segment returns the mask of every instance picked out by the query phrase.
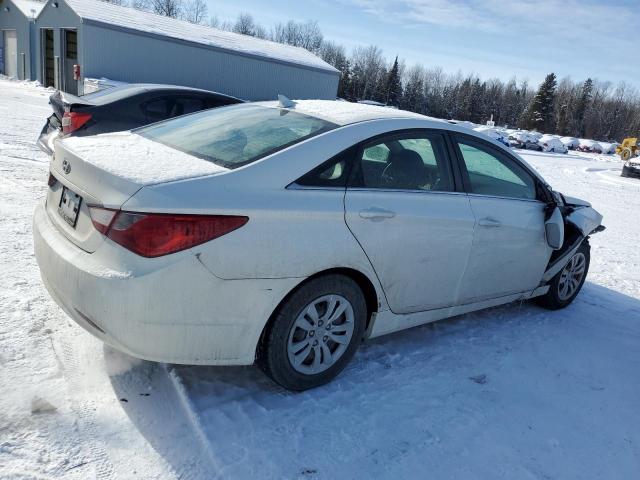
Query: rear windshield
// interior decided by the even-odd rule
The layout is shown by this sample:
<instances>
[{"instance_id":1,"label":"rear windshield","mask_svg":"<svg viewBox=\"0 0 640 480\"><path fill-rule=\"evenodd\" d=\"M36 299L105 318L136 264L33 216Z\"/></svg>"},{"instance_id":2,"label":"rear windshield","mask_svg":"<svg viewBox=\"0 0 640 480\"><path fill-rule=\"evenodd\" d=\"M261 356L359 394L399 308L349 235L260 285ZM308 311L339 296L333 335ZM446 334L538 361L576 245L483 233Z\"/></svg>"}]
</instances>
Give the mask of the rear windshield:
<instances>
[{"instance_id":1,"label":"rear windshield","mask_svg":"<svg viewBox=\"0 0 640 480\"><path fill-rule=\"evenodd\" d=\"M235 168L253 162L301 141L335 128L335 124L293 111L253 104L240 104L200 112L162 122L135 130L135 133L173 148L228 168Z\"/></svg>"}]
</instances>

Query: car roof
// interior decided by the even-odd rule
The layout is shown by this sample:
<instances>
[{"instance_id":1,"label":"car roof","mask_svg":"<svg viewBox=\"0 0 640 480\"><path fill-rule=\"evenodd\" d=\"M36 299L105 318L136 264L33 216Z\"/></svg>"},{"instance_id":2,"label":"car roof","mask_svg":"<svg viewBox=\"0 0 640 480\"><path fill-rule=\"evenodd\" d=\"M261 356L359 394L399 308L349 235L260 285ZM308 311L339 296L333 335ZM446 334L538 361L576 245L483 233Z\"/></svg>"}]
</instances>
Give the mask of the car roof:
<instances>
[{"instance_id":1,"label":"car roof","mask_svg":"<svg viewBox=\"0 0 640 480\"><path fill-rule=\"evenodd\" d=\"M295 100L292 107L287 107L288 109L311 116L320 118L340 126L361 122L374 120L399 118L416 119L435 122L442 124L447 122L412 112L388 107L337 100ZM271 102L256 102L260 104L271 107L282 107L278 102L273 101Z\"/></svg>"},{"instance_id":2,"label":"car roof","mask_svg":"<svg viewBox=\"0 0 640 480\"><path fill-rule=\"evenodd\" d=\"M140 83L138 84L132 84L124 85L115 88L118 88L135 90L137 89L141 91L171 90L197 92L209 94L213 94L232 98L236 98L229 95L224 94L219 92L202 89L191 87L175 85L165 84Z\"/></svg>"},{"instance_id":3,"label":"car roof","mask_svg":"<svg viewBox=\"0 0 640 480\"><path fill-rule=\"evenodd\" d=\"M143 93L158 91L156 92L187 93L198 93L215 96L232 100L243 101L234 97L217 92L182 86L158 84L123 84L90 93L78 98L80 102L98 106L107 104ZM75 98L66 94L61 93L62 97L67 97L67 103L73 103Z\"/></svg>"}]
</instances>

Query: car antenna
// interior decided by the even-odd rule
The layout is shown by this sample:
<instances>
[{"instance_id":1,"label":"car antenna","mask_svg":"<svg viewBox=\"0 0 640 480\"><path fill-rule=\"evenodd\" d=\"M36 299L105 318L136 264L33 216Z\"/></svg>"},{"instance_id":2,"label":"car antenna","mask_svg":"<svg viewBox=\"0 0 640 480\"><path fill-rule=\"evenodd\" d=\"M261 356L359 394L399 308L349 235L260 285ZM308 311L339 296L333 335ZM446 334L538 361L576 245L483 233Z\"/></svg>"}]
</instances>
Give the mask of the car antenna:
<instances>
[{"instance_id":1,"label":"car antenna","mask_svg":"<svg viewBox=\"0 0 640 480\"><path fill-rule=\"evenodd\" d=\"M279 106L282 108L295 108L296 103L284 95L280 94L278 94L278 98Z\"/></svg>"}]
</instances>

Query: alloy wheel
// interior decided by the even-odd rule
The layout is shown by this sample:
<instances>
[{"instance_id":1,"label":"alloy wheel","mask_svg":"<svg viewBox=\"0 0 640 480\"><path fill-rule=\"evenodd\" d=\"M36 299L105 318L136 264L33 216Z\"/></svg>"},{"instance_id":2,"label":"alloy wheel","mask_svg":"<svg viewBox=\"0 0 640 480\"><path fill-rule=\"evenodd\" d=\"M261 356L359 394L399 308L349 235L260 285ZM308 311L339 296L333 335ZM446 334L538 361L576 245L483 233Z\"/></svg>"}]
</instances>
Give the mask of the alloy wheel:
<instances>
[{"instance_id":1,"label":"alloy wheel","mask_svg":"<svg viewBox=\"0 0 640 480\"><path fill-rule=\"evenodd\" d=\"M297 372L309 375L315 375L328 369L340 359L349 346L355 328L353 307L347 299L339 295L326 295L311 301L298 315L289 333L287 345L287 353L290 364Z\"/></svg>"},{"instance_id":2,"label":"alloy wheel","mask_svg":"<svg viewBox=\"0 0 640 480\"><path fill-rule=\"evenodd\" d=\"M562 302L572 297L578 289L581 283L585 273L586 259L584 254L578 251L571 259L562 271L558 284L558 297Z\"/></svg>"}]
</instances>

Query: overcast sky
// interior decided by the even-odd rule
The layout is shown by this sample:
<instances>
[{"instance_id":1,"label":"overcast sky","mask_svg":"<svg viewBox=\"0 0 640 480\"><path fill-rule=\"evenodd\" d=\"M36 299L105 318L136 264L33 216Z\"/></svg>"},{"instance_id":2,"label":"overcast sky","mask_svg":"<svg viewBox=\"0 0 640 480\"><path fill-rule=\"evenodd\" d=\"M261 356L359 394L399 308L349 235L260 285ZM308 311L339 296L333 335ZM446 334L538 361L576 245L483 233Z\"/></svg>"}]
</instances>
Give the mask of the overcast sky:
<instances>
[{"instance_id":1,"label":"overcast sky","mask_svg":"<svg viewBox=\"0 0 640 480\"><path fill-rule=\"evenodd\" d=\"M240 12L248 12L268 29L277 22L289 20L317 20L326 38L342 43L350 50L355 46L373 44L382 48L387 59L397 54L409 64L420 63L426 66L441 66L448 72L476 73L484 78L495 77L507 79L513 76L538 84L551 70L561 77L569 75L577 81L590 77L617 82L623 80L640 88L640 0L587 1L571 0L532 0L525 2L501 0L236 0L232 2L220 0L208 0L210 14L215 14L222 20L234 20Z\"/></svg>"}]
</instances>

